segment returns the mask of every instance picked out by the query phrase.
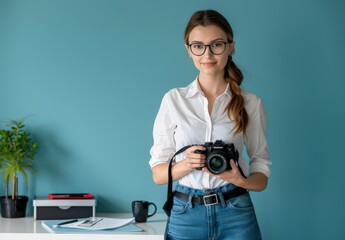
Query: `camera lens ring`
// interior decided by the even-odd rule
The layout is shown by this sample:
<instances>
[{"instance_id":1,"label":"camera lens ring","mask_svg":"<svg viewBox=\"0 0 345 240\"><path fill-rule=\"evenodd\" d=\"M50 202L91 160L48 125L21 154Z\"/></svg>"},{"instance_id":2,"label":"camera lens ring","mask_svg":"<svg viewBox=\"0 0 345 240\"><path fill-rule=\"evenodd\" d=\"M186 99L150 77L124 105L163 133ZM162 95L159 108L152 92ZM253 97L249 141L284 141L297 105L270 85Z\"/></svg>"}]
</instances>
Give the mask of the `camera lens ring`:
<instances>
[{"instance_id":1,"label":"camera lens ring","mask_svg":"<svg viewBox=\"0 0 345 240\"><path fill-rule=\"evenodd\" d=\"M206 160L206 166L209 171L214 174L220 174L227 170L227 160L224 156L224 153L220 152L216 151L218 152L213 152L209 155L208 156ZM221 160L221 164L218 168L219 162L219 160ZM216 161L218 162L213 162Z\"/></svg>"}]
</instances>

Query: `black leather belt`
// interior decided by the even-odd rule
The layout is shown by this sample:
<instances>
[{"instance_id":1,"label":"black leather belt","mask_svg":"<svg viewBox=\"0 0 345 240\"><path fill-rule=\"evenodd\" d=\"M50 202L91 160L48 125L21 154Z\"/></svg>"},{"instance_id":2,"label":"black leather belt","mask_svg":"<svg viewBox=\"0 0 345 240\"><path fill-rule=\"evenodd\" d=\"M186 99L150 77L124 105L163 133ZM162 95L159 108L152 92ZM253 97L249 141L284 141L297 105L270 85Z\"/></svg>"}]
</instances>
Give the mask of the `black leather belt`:
<instances>
[{"instance_id":1,"label":"black leather belt","mask_svg":"<svg viewBox=\"0 0 345 240\"><path fill-rule=\"evenodd\" d=\"M227 192L219 193L211 192L213 191L207 192L206 190L206 194L202 196L193 196L192 199L192 203L194 204L198 204L207 206L214 205L219 203L219 198L218 194L222 194L225 201L226 201L232 198L237 197L246 193L247 193L247 190L243 188L237 187ZM186 194L181 192L175 191L174 197L175 196L180 199L185 201L189 201L189 194Z\"/></svg>"}]
</instances>

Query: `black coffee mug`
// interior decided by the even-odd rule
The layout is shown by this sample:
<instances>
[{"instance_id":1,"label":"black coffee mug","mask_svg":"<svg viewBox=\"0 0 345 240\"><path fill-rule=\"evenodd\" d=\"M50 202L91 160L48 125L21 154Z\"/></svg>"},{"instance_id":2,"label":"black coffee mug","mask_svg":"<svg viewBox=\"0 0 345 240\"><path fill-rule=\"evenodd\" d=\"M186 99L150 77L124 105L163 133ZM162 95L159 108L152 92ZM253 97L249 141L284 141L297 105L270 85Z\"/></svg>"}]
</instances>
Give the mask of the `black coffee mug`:
<instances>
[{"instance_id":1,"label":"black coffee mug","mask_svg":"<svg viewBox=\"0 0 345 240\"><path fill-rule=\"evenodd\" d=\"M147 218L151 217L156 213L157 209L157 208L155 204L151 202L138 200L139 201L133 201L132 204L132 212L136 222L146 222L147 220ZM149 214L149 207L151 204L154 208L154 210L152 214Z\"/></svg>"}]
</instances>

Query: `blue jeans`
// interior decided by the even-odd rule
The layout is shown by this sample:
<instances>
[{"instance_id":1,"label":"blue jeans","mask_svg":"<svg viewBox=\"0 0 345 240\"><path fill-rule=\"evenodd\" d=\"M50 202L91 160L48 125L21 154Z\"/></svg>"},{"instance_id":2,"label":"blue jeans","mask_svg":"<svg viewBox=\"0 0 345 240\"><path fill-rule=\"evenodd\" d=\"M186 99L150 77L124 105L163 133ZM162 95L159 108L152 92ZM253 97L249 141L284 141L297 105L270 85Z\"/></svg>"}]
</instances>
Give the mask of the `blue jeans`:
<instances>
[{"instance_id":1,"label":"blue jeans","mask_svg":"<svg viewBox=\"0 0 345 240\"><path fill-rule=\"evenodd\" d=\"M205 190L199 190L179 185L175 186L175 190L189 195L190 196L188 201L184 201L174 196L174 203L168 223L166 231L166 239L173 240L180 240L184 239L197 240L261 240L261 235L254 209L249 193L224 201L223 195L220 193L229 191L236 186L229 184L212 190L218 194L219 204L208 206L196 204L192 204L191 198L195 195L200 196L205 195Z\"/></svg>"}]
</instances>

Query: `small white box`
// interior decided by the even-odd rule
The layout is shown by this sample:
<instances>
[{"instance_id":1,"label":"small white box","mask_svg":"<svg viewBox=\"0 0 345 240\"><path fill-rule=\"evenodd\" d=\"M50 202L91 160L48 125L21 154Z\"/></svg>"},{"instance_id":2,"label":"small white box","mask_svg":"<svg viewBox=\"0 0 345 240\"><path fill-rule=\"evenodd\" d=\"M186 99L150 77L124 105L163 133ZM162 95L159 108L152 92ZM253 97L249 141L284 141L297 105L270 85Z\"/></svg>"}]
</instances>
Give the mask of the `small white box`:
<instances>
[{"instance_id":1,"label":"small white box","mask_svg":"<svg viewBox=\"0 0 345 240\"><path fill-rule=\"evenodd\" d=\"M34 220L46 220L61 219L82 218L95 217L96 199L57 199L59 200L51 199L33 199L34 215Z\"/></svg>"}]
</instances>

